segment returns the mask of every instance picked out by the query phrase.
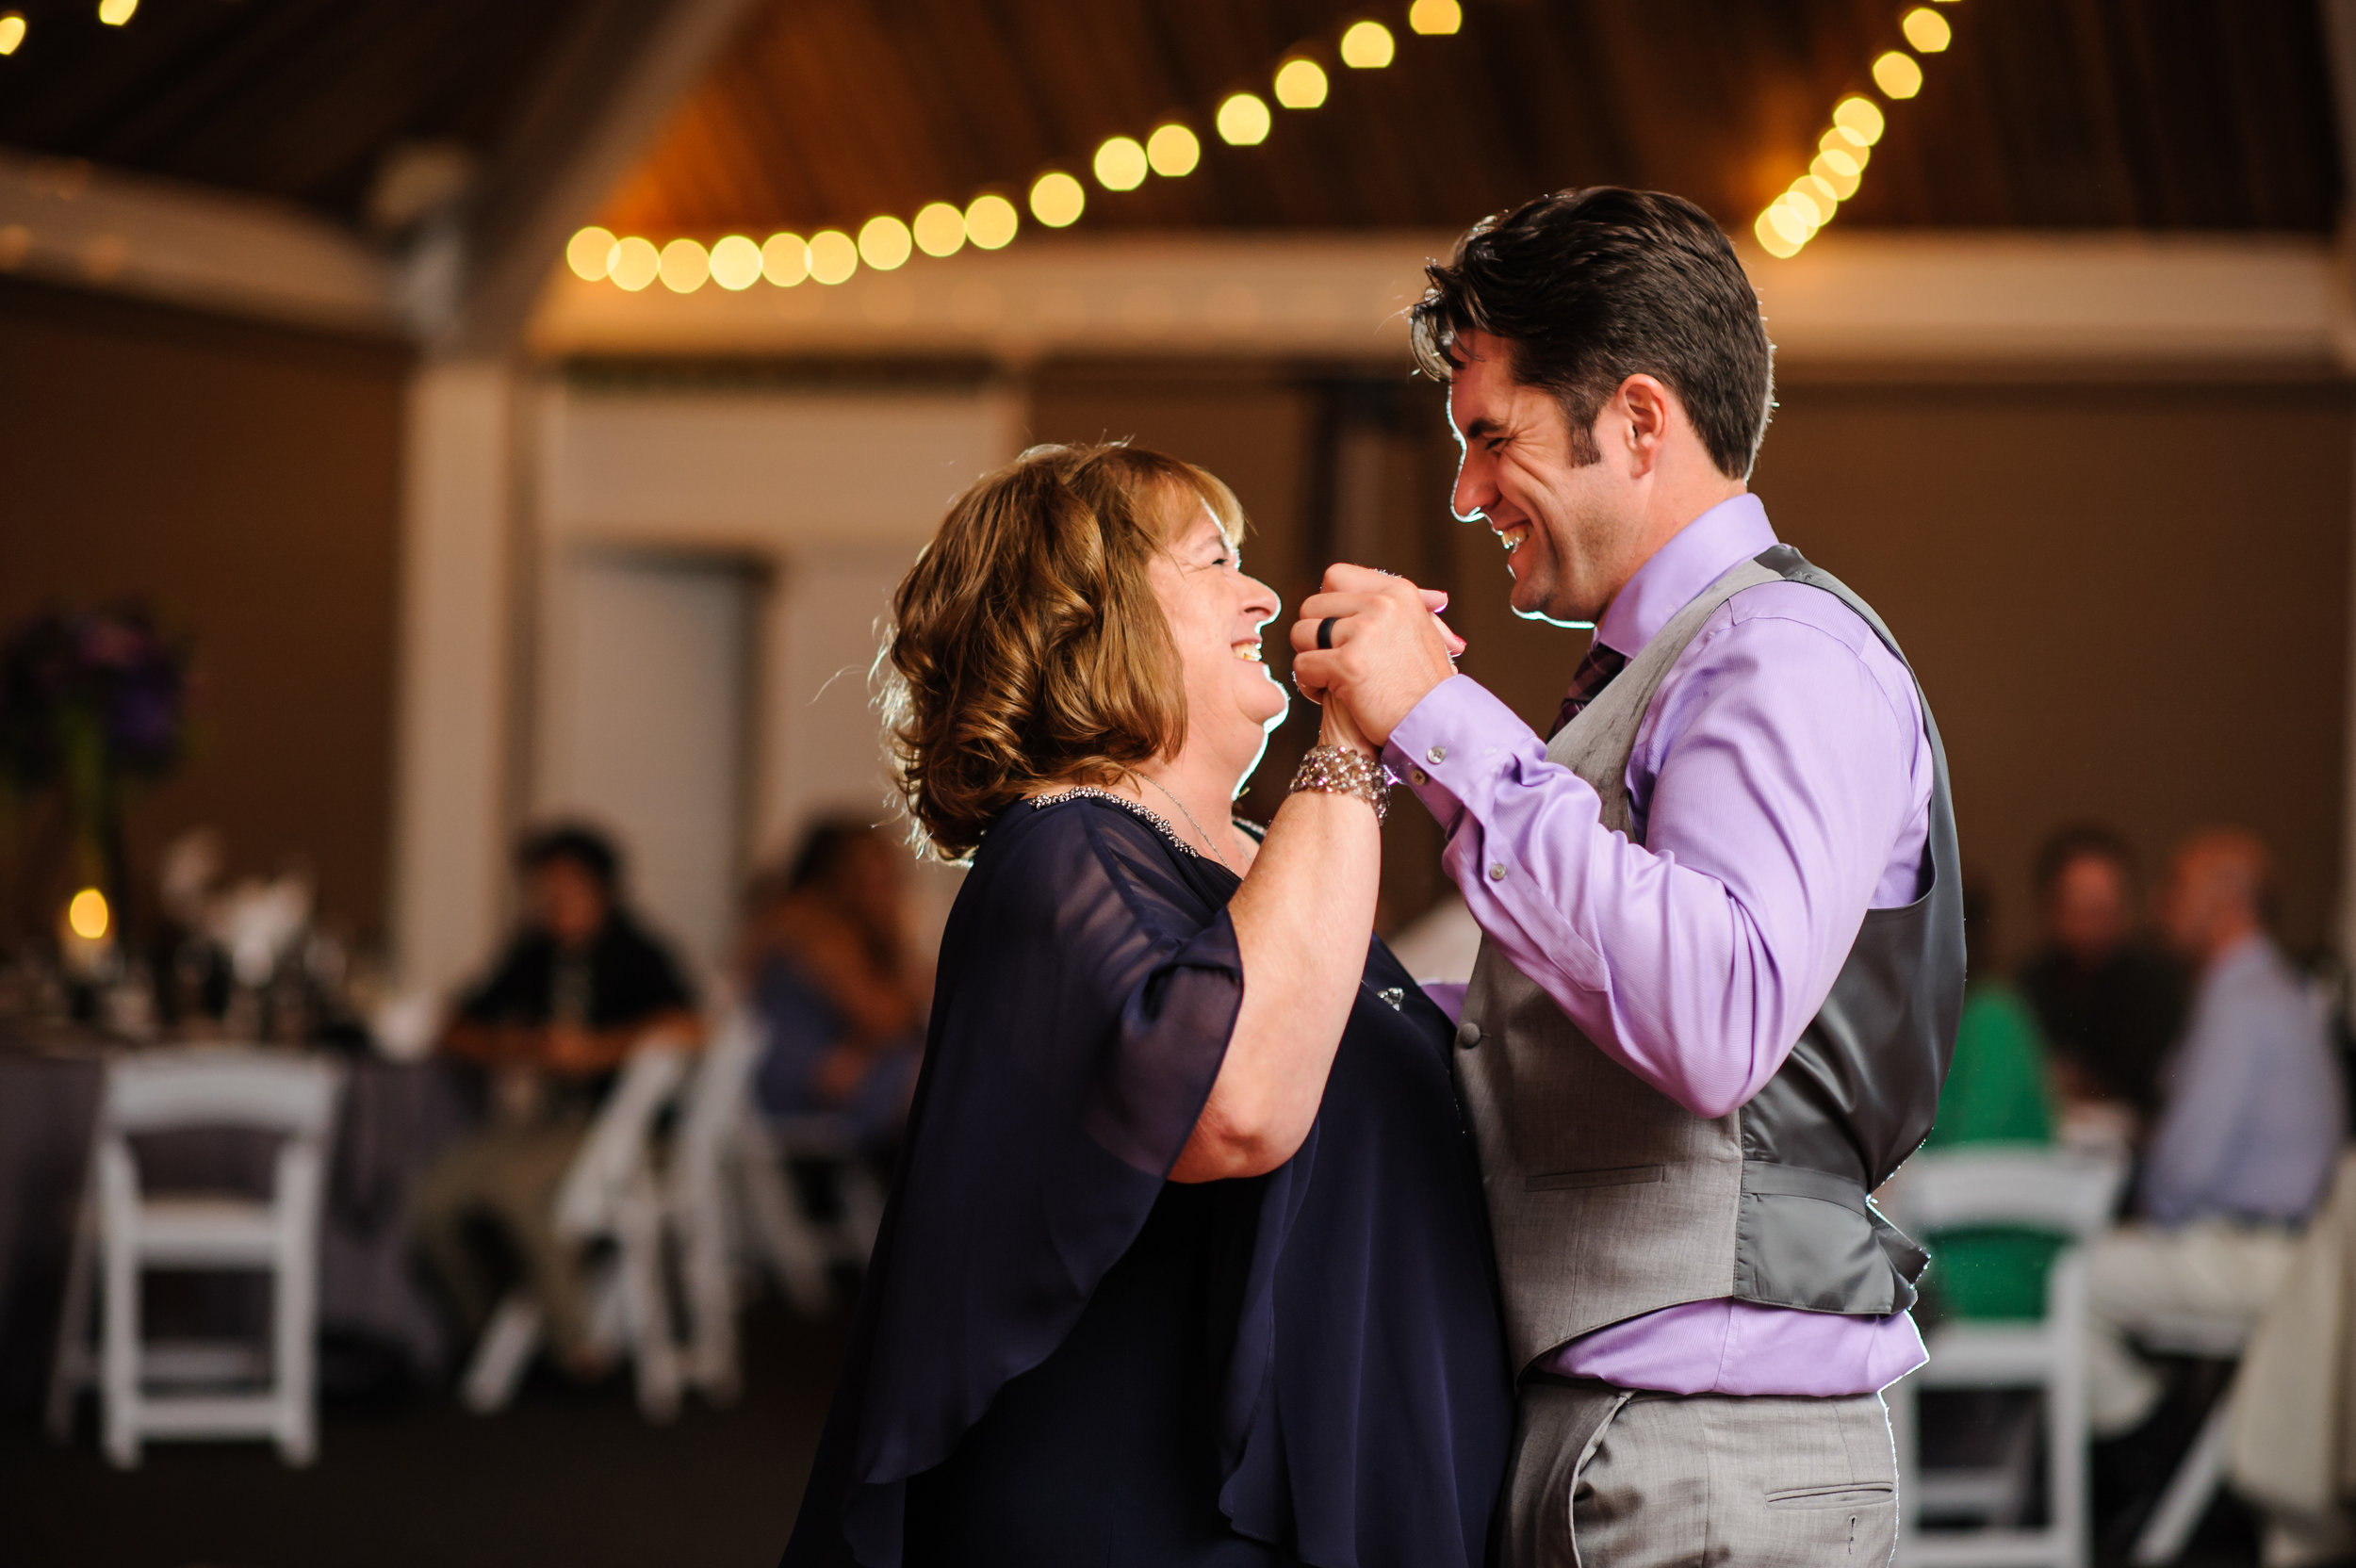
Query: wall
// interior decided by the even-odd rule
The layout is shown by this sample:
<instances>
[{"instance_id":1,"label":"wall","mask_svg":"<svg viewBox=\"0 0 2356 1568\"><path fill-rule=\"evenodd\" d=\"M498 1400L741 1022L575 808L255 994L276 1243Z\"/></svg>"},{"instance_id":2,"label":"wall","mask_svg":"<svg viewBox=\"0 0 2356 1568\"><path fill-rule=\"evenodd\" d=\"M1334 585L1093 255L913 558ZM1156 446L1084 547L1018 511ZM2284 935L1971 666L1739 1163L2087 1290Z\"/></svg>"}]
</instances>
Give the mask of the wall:
<instances>
[{"instance_id":1,"label":"wall","mask_svg":"<svg viewBox=\"0 0 2356 1568\"><path fill-rule=\"evenodd\" d=\"M1873 599L1907 648L1933 703L1951 754L1964 857L1995 894L2001 939L2015 952L2034 936L2029 869L2038 841L2063 822L2091 819L2118 826L2156 872L2173 839L2201 824L2239 823L2266 837L2281 861L2285 935L2301 949L2326 942L2339 881L2348 667L2352 458L2349 389L2334 384L2237 384L2214 381L2069 385L1789 384L1754 480L1782 534Z\"/></svg>"},{"instance_id":2,"label":"wall","mask_svg":"<svg viewBox=\"0 0 2356 1568\"><path fill-rule=\"evenodd\" d=\"M2155 870L2173 838L2204 822L2243 822L2267 837L2282 860L2285 934L2301 949L2326 941L2338 878L2348 634L2351 433L2349 390L2331 383L1859 384L1801 379L1786 384L1754 482L1783 534L1867 595L1889 619L1922 675L1950 751L1967 866L1995 892L2001 940L2016 950L2033 936L2028 871L2039 840L2066 820L2099 819L2123 830ZM1471 644L1463 664L1536 726L1549 718L1585 637L1513 618L1502 560L1485 529L1452 523L1445 508L1453 458L1436 387L1400 378L1370 380L1307 370L1063 365L1039 373L1030 423L1039 440L1126 435L1204 463L1234 483L1257 524L1246 564L1284 594L1284 628L1327 556L1349 553L1450 588L1450 620ZM1420 812L1397 811L1386 836L1386 915L1395 925L1438 890L1415 866L1438 843ZM1352 529L1333 469L1369 423L1383 433L1371 476L1377 516ZM1244 804L1254 815L1272 809L1315 717L1298 702Z\"/></svg>"},{"instance_id":3,"label":"wall","mask_svg":"<svg viewBox=\"0 0 2356 1568\"><path fill-rule=\"evenodd\" d=\"M195 752L178 776L133 803L129 822L136 885L146 892L157 845L188 825L216 824L226 837L234 873L267 872L297 858L316 869L325 917L367 937L381 930L386 871L397 500L406 352L389 344L329 337L14 283L0 283L0 619L11 620L52 599L81 606L132 596L151 603L167 627L192 636L205 687Z\"/></svg>"}]
</instances>

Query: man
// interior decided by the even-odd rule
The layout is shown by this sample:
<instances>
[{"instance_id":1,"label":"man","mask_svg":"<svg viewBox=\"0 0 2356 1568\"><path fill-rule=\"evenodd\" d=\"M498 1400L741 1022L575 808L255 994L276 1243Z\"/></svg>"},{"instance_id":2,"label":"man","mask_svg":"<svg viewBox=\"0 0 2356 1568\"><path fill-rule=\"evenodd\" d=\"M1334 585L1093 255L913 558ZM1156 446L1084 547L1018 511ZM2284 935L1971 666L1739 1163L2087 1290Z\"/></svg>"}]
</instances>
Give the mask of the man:
<instances>
[{"instance_id":1,"label":"man","mask_svg":"<svg viewBox=\"0 0 2356 1568\"><path fill-rule=\"evenodd\" d=\"M590 1340L577 1250L554 1230L555 1196L624 1057L648 1036L660 1033L687 1045L701 1037L690 992L670 955L619 906L619 856L602 835L580 826L560 826L528 837L516 857L526 890L527 919L488 978L465 997L441 1044L446 1054L484 1070L492 1092L492 1122L445 1152L425 1172L413 1198L412 1233L471 1334L481 1331L496 1303L470 1230L479 1221L491 1222L516 1252L526 1284L544 1310L549 1342L565 1369L583 1379L601 1375L605 1364Z\"/></svg>"},{"instance_id":2,"label":"man","mask_svg":"<svg viewBox=\"0 0 2356 1568\"><path fill-rule=\"evenodd\" d=\"M2050 1041L2061 1090L2069 1100L2110 1102L2143 1118L2156 1110L2160 1062L2181 1025L2184 1010L2183 985L2172 960L2140 937L2134 858L2124 841L2105 828L2080 825L2054 834L2037 856L2036 885L2045 926L2045 943L2021 970L2021 984Z\"/></svg>"},{"instance_id":3,"label":"man","mask_svg":"<svg viewBox=\"0 0 2356 1568\"><path fill-rule=\"evenodd\" d=\"M1448 830L1446 863L1486 935L1459 1027L1457 1065L1487 1189L1521 1401L1505 1537L1509 1561L1612 1568L1708 1560L1763 1565L1888 1560L1896 1529L1894 1454L1879 1390L1922 1360L1907 1312L1923 1258L1866 1200L1931 1126L1961 1004L1963 952L1957 862L1942 752L1906 664L1863 602L1778 542L1745 483L1771 409L1771 354L1757 298L1721 231L1677 197L1599 188L1546 197L1474 227L1412 314L1419 361L1444 382L1463 454L1453 509L1499 535L1519 614L1597 628L1549 743L1453 666L1415 584L1337 564L1293 631L1302 689L1342 702Z\"/></svg>"},{"instance_id":4,"label":"man","mask_svg":"<svg viewBox=\"0 0 2356 1568\"><path fill-rule=\"evenodd\" d=\"M2345 1099L2322 1012L2266 927L2272 898L2270 859L2257 839L2235 830L2209 830L2187 840L2174 858L2161 909L2164 934L2199 976L2186 1033L2170 1068L2163 1114L2150 1145L2137 1199L2142 1218L2099 1242L2089 1260L2090 1338L2088 1371L2089 1421L2098 1438L2127 1434L2152 1414L2164 1391L2162 1380L2130 1348L2133 1337L2157 1324L2189 1319L2246 1332L2278 1287L2295 1251L2295 1233L2324 1197L2345 1133Z\"/></svg>"}]
</instances>

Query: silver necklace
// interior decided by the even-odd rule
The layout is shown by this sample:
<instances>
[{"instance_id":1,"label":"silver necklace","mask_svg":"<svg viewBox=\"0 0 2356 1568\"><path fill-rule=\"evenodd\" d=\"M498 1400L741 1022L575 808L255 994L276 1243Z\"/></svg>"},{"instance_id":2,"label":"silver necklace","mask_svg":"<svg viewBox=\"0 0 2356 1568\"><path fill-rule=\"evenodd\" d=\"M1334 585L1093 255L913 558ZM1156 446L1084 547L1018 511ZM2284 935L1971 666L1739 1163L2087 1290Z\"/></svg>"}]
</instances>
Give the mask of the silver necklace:
<instances>
[{"instance_id":1,"label":"silver necklace","mask_svg":"<svg viewBox=\"0 0 2356 1568\"><path fill-rule=\"evenodd\" d=\"M1192 815L1182 800L1156 780L1138 773L1137 776L1158 790L1176 806L1185 818L1199 835L1219 863L1233 874L1238 874L1219 848L1217 842Z\"/></svg>"}]
</instances>

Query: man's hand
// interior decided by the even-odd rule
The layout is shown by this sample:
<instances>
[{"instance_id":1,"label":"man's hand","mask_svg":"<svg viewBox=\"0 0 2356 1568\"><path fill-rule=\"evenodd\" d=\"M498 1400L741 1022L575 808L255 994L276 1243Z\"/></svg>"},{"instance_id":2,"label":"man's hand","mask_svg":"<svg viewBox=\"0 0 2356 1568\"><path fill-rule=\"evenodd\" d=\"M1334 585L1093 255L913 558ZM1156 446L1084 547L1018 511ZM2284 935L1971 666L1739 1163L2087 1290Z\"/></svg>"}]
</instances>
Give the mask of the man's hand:
<instances>
[{"instance_id":1,"label":"man's hand","mask_svg":"<svg viewBox=\"0 0 2356 1568\"><path fill-rule=\"evenodd\" d=\"M1393 727L1432 690L1455 673L1453 658L1465 645L1436 618L1448 604L1445 593L1420 589L1408 580L1364 567L1336 563L1325 572L1321 592L1303 600L1291 633L1296 684L1313 701L1341 701L1366 738L1377 749L1386 743ZM1319 649L1317 634L1321 621L1335 616L1330 649Z\"/></svg>"}]
</instances>

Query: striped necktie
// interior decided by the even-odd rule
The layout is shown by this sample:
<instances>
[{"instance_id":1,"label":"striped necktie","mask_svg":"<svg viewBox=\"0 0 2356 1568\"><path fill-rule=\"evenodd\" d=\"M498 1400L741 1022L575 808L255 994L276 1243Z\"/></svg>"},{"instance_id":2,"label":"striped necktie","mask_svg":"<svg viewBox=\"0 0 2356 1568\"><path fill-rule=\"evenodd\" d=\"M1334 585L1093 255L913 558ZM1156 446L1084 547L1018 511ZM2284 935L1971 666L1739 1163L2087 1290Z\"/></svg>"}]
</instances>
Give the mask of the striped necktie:
<instances>
[{"instance_id":1,"label":"striped necktie","mask_svg":"<svg viewBox=\"0 0 2356 1568\"><path fill-rule=\"evenodd\" d=\"M1576 668L1567 693L1560 707L1552 728L1548 734L1549 741L1583 710L1628 664L1627 656L1595 640Z\"/></svg>"}]
</instances>

